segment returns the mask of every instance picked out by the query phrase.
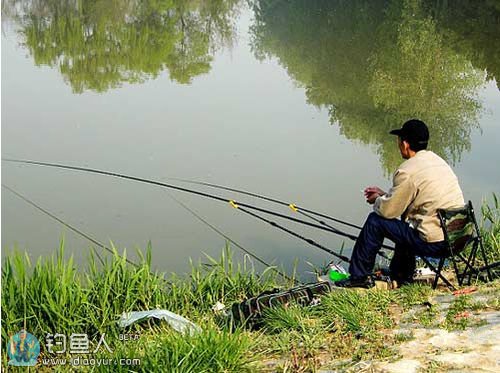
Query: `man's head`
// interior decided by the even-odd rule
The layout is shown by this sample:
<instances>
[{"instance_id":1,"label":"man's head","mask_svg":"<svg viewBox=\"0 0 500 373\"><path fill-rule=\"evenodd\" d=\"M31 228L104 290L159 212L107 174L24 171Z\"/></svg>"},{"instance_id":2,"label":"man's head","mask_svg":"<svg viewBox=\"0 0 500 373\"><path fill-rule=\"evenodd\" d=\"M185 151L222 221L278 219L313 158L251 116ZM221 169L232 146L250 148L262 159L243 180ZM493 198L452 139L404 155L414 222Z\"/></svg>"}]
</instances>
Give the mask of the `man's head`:
<instances>
[{"instance_id":1,"label":"man's head","mask_svg":"<svg viewBox=\"0 0 500 373\"><path fill-rule=\"evenodd\" d=\"M411 119L403 124L403 128L391 130L390 133L398 136L398 144L401 154L404 159L408 159L415 155L416 152L427 148L429 137L429 132L425 123L416 119Z\"/></svg>"}]
</instances>

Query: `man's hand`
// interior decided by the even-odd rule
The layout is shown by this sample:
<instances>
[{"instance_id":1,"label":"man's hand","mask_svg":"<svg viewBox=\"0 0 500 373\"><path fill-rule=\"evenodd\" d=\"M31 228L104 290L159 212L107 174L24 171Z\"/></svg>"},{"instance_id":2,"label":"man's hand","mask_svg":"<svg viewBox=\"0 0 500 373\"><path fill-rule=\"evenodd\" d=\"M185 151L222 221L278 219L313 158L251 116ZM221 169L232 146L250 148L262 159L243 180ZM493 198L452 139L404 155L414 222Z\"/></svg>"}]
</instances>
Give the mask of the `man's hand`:
<instances>
[{"instance_id":1,"label":"man's hand","mask_svg":"<svg viewBox=\"0 0 500 373\"><path fill-rule=\"evenodd\" d=\"M365 188L364 193L365 199L366 197L366 202L370 204L373 204L377 198L377 197L387 194L383 190L376 186L368 186L370 187Z\"/></svg>"}]
</instances>

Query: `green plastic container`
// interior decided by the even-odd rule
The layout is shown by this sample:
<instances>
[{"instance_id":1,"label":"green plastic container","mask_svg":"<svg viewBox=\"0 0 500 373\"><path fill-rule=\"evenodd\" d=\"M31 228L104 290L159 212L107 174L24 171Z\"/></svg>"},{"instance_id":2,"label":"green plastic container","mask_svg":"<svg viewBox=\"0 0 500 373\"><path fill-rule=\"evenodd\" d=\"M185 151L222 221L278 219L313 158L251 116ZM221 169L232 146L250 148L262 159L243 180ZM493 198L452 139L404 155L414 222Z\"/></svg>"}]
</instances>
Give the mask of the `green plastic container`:
<instances>
[{"instance_id":1,"label":"green plastic container","mask_svg":"<svg viewBox=\"0 0 500 373\"><path fill-rule=\"evenodd\" d=\"M349 278L349 274L339 272L339 271L332 269L330 269L328 274L330 279L330 280L335 282L343 280Z\"/></svg>"}]
</instances>

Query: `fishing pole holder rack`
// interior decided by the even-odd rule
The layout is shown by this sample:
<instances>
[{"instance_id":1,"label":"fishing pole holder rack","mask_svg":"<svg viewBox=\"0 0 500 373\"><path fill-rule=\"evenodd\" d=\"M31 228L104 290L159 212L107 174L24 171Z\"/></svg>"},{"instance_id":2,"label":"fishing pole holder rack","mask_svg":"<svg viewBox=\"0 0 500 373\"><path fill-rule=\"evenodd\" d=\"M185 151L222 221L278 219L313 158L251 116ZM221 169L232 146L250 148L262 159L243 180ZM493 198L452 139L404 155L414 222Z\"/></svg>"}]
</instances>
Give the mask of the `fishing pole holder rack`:
<instances>
[{"instance_id":1,"label":"fishing pole holder rack","mask_svg":"<svg viewBox=\"0 0 500 373\"><path fill-rule=\"evenodd\" d=\"M320 296L329 293L332 289L331 285L327 282L319 282L302 285L288 290L277 289L273 289L262 293L255 297L250 298L238 303L233 304L230 311L230 315L234 326L245 325L252 329L258 329L261 325L262 317L268 309L278 307L287 307L292 304L296 304L302 306L313 306L320 303Z\"/></svg>"}]
</instances>

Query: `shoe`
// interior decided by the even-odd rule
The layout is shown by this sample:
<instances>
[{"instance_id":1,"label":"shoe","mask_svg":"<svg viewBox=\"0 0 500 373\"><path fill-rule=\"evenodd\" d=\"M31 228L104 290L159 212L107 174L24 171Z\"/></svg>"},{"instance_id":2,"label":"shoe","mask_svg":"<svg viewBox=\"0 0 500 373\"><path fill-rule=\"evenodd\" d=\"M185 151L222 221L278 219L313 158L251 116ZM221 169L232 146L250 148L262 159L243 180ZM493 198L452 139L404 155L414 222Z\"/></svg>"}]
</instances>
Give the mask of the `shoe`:
<instances>
[{"instance_id":1,"label":"shoe","mask_svg":"<svg viewBox=\"0 0 500 373\"><path fill-rule=\"evenodd\" d=\"M334 286L338 287L353 288L364 288L368 289L373 287L376 285L375 284L371 276L366 276L368 277L354 278L349 278L344 280L338 281L334 283Z\"/></svg>"}]
</instances>

